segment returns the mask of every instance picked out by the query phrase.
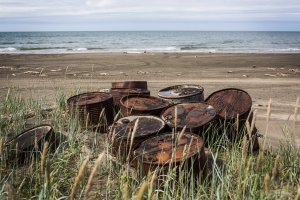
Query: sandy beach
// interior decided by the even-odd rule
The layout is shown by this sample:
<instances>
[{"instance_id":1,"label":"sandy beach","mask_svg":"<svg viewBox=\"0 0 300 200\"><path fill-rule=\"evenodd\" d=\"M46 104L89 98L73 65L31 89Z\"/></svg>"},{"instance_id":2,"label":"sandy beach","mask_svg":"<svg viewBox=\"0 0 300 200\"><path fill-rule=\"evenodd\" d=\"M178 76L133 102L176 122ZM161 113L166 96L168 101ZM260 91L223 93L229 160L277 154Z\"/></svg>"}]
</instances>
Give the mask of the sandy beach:
<instances>
[{"instance_id":1,"label":"sandy beach","mask_svg":"<svg viewBox=\"0 0 300 200\"><path fill-rule=\"evenodd\" d=\"M50 107L54 104L57 93L63 91L67 97L73 94L78 90L82 92L110 88L112 81L131 80L147 80L152 96L157 96L158 90L167 86L178 84L189 83L199 84L205 88L205 97L217 90L229 87L234 87L244 89L251 95L253 102L253 108L257 110L257 126L261 134L265 134L267 106L270 98L272 99L272 113L269 127L268 136L272 148L277 148L280 140L286 138L281 130L288 124L296 129L293 131L300 139L300 115L294 124L294 113L297 96L300 96L300 54L232 54L168 53L102 53L100 54L60 54L38 55L30 54L26 55L14 54L0 55L0 97L4 98L9 87L13 92L27 98L32 98L38 100L42 99L45 103L45 107Z\"/></svg>"}]
</instances>

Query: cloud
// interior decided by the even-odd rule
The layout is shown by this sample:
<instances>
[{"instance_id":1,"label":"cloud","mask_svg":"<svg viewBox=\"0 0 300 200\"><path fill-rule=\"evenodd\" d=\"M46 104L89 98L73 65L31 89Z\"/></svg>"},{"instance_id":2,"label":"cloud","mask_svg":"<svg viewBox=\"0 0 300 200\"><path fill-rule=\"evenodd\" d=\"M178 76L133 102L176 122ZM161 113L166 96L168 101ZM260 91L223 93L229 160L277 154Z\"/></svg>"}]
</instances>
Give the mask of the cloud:
<instances>
[{"instance_id":1,"label":"cloud","mask_svg":"<svg viewBox=\"0 0 300 200\"><path fill-rule=\"evenodd\" d=\"M175 22L182 24L189 22L193 23L198 22L234 23L239 22L259 22L263 23L270 22L300 22L300 0L288 0L284 1L280 0L205 0L150 0L76 0L0 0L0 24L6 22L13 21L13 19L25 19L25 22L32 23L40 20L50 24L50 21L58 22L63 19L66 23L76 21L87 24L97 21L105 22L108 21L120 26L120 22L133 22L138 21L148 23L155 21L160 23Z\"/></svg>"},{"instance_id":2,"label":"cloud","mask_svg":"<svg viewBox=\"0 0 300 200\"><path fill-rule=\"evenodd\" d=\"M300 1L292 0L281 1L277 0L212 0L208 1L192 0L153 0L149 1L141 0L63 0L54 0L50 1L46 0L10 0L0 0L0 16L12 17L15 16L22 16L26 17L33 16L73 15L109 14L123 14L136 13L140 14L147 13L155 13L168 15L173 14L178 14L179 19L181 13L186 15L201 14L205 14L210 13L215 15L224 14L232 14L236 13L243 14L259 14L261 13L277 15L286 14L300 14Z\"/></svg>"}]
</instances>

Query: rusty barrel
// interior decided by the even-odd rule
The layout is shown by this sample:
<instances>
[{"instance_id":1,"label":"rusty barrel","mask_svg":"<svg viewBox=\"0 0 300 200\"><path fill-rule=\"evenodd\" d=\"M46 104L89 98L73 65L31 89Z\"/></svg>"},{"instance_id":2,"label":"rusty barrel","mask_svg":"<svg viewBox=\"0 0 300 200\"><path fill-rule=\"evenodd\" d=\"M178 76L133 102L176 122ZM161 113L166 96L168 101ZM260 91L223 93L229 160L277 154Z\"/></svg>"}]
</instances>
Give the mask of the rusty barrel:
<instances>
[{"instance_id":1,"label":"rusty barrel","mask_svg":"<svg viewBox=\"0 0 300 200\"><path fill-rule=\"evenodd\" d=\"M8 157L11 161L13 158L17 158L19 162L23 163L30 160L30 156L31 157L33 152L41 151L43 150L43 146L46 141L49 143L49 149L51 149L52 150L56 148L57 142L58 142L52 127L51 125L40 125L27 130L26 130L5 143L6 148L8 148L10 153Z\"/></svg>"},{"instance_id":2,"label":"rusty barrel","mask_svg":"<svg viewBox=\"0 0 300 200\"><path fill-rule=\"evenodd\" d=\"M147 81L124 81L120 82L112 82L112 89L135 89L148 90Z\"/></svg>"},{"instance_id":3,"label":"rusty barrel","mask_svg":"<svg viewBox=\"0 0 300 200\"><path fill-rule=\"evenodd\" d=\"M102 92L89 92L70 97L67 101L67 105L68 103L70 114L74 115L78 113L79 120L84 124L88 123L87 124L92 127L100 127L100 130L104 130L107 126L112 124L114 119L113 98L111 94L110 93ZM102 121L101 122L100 116L101 118L100 114L104 108L104 116L101 117L106 120Z\"/></svg>"},{"instance_id":4,"label":"rusty barrel","mask_svg":"<svg viewBox=\"0 0 300 200\"><path fill-rule=\"evenodd\" d=\"M228 135L231 140L240 139L243 135L242 131L245 131L245 123L248 118L251 124L252 116L248 114L250 114L252 105L252 100L250 95L245 91L240 89L234 88L228 88L217 91L213 93L207 97L206 102L214 107L217 113L220 120L221 131L227 130ZM252 148L258 148L258 141L255 136L254 147ZM252 134L256 134L257 129L255 128Z\"/></svg>"},{"instance_id":5,"label":"rusty barrel","mask_svg":"<svg viewBox=\"0 0 300 200\"><path fill-rule=\"evenodd\" d=\"M141 89L134 89L130 88L128 89L111 89L111 93L113 97L115 106L119 106L121 98L125 96L131 95L140 96L150 96L150 92L149 90Z\"/></svg>"},{"instance_id":6,"label":"rusty barrel","mask_svg":"<svg viewBox=\"0 0 300 200\"><path fill-rule=\"evenodd\" d=\"M182 130L186 125L186 130L195 133L199 134L207 128L211 128L214 124L216 115L216 112L214 108L210 105L205 103L199 103L201 102L197 103L185 103L174 105L168 108L167 108L162 112L161 117L171 129L177 128L175 129L180 130Z\"/></svg>"},{"instance_id":7,"label":"rusty barrel","mask_svg":"<svg viewBox=\"0 0 300 200\"><path fill-rule=\"evenodd\" d=\"M192 169L195 175L202 171L206 171L205 168L207 160L204 150L204 143L202 138L194 134L190 133L178 134L167 133L161 135L150 138L141 143L141 144L134 152L135 166L142 175L142 176L146 176L150 170L152 172L157 169L159 170L159 175L166 175L171 168L177 167L177 172L179 172L179 168L185 164L186 164L185 172L190 173Z\"/></svg>"},{"instance_id":8,"label":"rusty barrel","mask_svg":"<svg viewBox=\"0 0 300 200\"><path fill-rule=\"evenodd\" d=\"M181 103L192 102L203 102L204 100L204 88L199 85L189 84L186 84L182 85L177 85L169 87L162 89L158 92L158 96L175 104Z\"/></svg>"},{"instance_id":9,"label":"rusty barrel","mask_svg":"<svg viewBox=\"0 0 300 200\"><path fill-rule=\"evenodd\" d=\"M208 96L205 101L214 107L218 115L221 119L225 119L232 120L236 119L238 114L240 119L246 119L251 110L252 104L252 100L249 94L245 91L240 89L233 88L229 88L227 89L223 89L215 92Z\"/></svg>"},{"instance_id":10,"label":"rusty barrel","mask_svg":"<svg viewBox=\"0 0 300 200\"><path fill-rule=\"evenodd\" d=\"M137 148L143 141L160 133L164 130L165 125L164 121L157 117L153 116L129 116L120 119L112 125L111 130L110 138L112 154L117 157L124 161L127 159L128 155L132 155L133 150ZM131 138L133 135L133 143L130 149L131 142ZM134 134L133 130L136 125L136 130Z\"/></svg>"},{"instance_id":11,"label":"rusty barrel","mask_svg":"<svg viewBox=\"0 0 300 200\"><path fill-rule=\"evenodd\" d=\"M160 116L161 111L170 105L169 102L159 98L151 96L142 96L131 95L123 97L120 101L120 106L121 112L124 116L137 115L149 115Z\"/></svg>"}]
</instances>

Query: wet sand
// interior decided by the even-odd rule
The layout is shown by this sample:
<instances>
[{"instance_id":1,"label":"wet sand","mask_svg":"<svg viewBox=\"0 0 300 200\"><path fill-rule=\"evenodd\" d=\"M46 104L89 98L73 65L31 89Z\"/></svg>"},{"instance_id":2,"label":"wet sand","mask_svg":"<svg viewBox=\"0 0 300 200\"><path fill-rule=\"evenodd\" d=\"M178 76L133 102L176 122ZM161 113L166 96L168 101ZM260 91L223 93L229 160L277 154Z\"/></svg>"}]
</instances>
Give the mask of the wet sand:
<instances>
[{"instance_id":1,"label":"wet sand","mask_svg":"<svg viewBox=\"0 0 300 200\"><path fill-rule=\"evenodd\" d=\"M282 129L288 124L292 128L291 132L295 132L296 137L300 138L300 116L295 124L293 115L297 96L300 96L300 54L202 54L166 53L152 54L105 53L101 54L71 54L49 55L0 55L0 97L2 98L6 95L8 88L13 88L13 92L28 98L41 99L45 102L45 107L53 105L57 94L62 90L67 97L73 94L78 90L82 92L110 88L112 81L129 80L147 80L152 96L157 96L158 90L167 86L178 84L189 83L199 84L205 88L205 97L217 90L229 87L234 87L246 90L251 95L253 102L253 108L257 110L257 126L261 133L265 135L267 106L270 98L272 98L272 113L269 125L268 138L273 148L278 148L281 139L285 139Z\"/></svg>"}]
</instances>

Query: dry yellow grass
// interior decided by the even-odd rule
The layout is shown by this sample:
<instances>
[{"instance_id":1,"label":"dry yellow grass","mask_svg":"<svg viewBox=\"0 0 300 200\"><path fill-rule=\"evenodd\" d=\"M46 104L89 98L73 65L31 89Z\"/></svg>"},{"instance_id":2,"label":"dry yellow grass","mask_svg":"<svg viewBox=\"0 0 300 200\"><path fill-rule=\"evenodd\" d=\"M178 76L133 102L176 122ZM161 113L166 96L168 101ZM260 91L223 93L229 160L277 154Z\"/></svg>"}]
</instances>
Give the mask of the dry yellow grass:
<instances>
[{"instance_id":1,"label":"dry yellow grass","mask_svg":"<svg viewBox=\"0 0 300 200\"><path fill-rule=\"evenodd\" d=\"M77 175L74 180L74 182L71 190L70 199L73 200L75 198L76 192L77 189L80 183L84 176L85 171L89 160L89 157L87 157L83 162L81 165Z\"/></svg>"},{"instance_id":2,"label":"dry yellow grass","mask_svg":"<svg viewBox=\"0 0 300 200\"><path fill-rule=\"evenodd\" d=\"M103 151L101 154L100 153L96 161L95 162L94 166L90 174L85 190L85 196L88 196L88 194L90 191L93 181L94 178L96 174L97 170L101 164L102 159L104 158L105 154Z\"/></svg>"}]
</instances>

